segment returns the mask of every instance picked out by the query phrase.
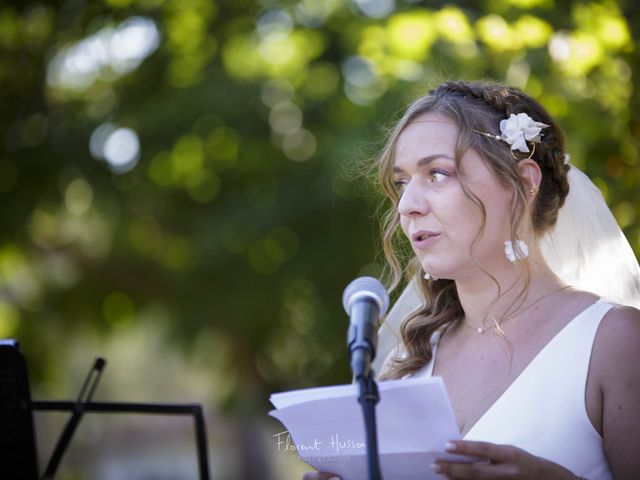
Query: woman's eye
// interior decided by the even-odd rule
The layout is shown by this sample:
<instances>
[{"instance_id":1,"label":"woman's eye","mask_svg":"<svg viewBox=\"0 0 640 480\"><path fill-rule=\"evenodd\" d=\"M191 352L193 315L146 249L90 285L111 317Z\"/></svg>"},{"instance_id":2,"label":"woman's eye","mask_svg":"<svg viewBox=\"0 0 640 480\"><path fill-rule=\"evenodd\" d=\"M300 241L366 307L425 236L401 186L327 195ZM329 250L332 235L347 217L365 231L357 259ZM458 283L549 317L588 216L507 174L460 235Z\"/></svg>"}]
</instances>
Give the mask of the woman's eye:
<instances>
[{"instance_id":1,"label":"woman's eye","mask_svg":"<svg viewBox=\"0 0 640 480\"><path fill-rule=\"evenodd\" d=\"M446 173L439 171L433 171L429 173L429 181L433 183L438 183L444 180L445 180L448 175Z\"/></svg>"},{"instance_id":2,"label":"woman's eye","mask_svg":"<svg viewBox=\"0 0 640 480\"><path fill-rule=\"evenodd\" d=\"M407 182L403 180L395 180L393 183L394 189L399 193L403 193L406 188L407 184Z\"/></svg>"}]
</instances>

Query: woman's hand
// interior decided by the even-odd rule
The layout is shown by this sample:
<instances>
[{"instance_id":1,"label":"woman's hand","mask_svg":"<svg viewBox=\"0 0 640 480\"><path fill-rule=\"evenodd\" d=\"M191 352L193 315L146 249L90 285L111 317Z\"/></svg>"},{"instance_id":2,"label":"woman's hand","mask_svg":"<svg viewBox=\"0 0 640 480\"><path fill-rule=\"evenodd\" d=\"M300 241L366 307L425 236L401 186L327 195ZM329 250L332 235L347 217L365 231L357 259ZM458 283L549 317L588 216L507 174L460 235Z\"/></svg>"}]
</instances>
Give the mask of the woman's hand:
<instances>
[{"instance_id":1,"label":"woman's hand","mask_svg":"<svg viewBox=\"0 0 640 480\"><path fill-rule=\"evenodd\" d=\"M517 479L536 480L541 479L574 480L578 478L569 471L559 465L528 453L521 449L507 445L498 445L486 442L463 441L448 442L445 446L445 450L450 453L460 454L481 459L482 460L474 463L466 463L447 460L438 460L431 466L435 472L452 479Z\"/></svg>"},{"instance_id":2,"label":"woman's hand","mask_svg":"<svg viewBox=\"0 0 640 480\"><path fill-rule=\"evenodd\" d=\"M319 472L313 471L315 472L309 472L304 474L303 480L340 480L340 477L330 473L325 473Z\"/></svg>"},{"instance_id":3,"label":"woman's hand","mask_svg":"<svg viewBox=\"0 0 640 480\"><path fill-rule=\"evenodd\" d=\"M444 447L447 452L478 458L478 462L472 463L447 460L438 460L431 466L434 471L450 479L510 479L533 480L574 480L578 478L565 468L550 461L534 456L519 448L508 445L499 445L486 442L464 441L448 442ZM341 480L336 474L318 472L305 473L303 480Z\"/></svg>"}]
</instances>

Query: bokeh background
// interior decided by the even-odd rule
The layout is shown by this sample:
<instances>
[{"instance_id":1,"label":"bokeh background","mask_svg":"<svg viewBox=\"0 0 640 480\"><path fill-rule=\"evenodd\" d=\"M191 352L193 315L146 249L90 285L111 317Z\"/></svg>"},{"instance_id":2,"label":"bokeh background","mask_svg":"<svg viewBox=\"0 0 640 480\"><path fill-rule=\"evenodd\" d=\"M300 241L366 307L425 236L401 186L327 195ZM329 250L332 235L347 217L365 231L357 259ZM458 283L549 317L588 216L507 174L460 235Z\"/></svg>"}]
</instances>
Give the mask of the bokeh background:
<instances>
[{"instance_id":1,"label":"bokeh background","mask_svg":"<svg viewBox=\"0 0 640 480\"><path fill-rule=\"evenodd\" d=\"M283 428L267 416L269 392L349 381L345 342L347 320L340 303L343 287L358 274L383 274L376 214L381 200L365 171L390 126L410 100L446 78L493 79L524 88L549 109L566 131L573 163L584 169L597 183L636 252L640 252L640 179L639 4L634 1L485 0L479 1L333 0L70 0L4 3L0 7L0 335L19 339L28 362L34 399L73 399L96 355L108 360L95 400L202 403L206 411L213 479L294 479L307 469L288 452L278 452L273 435ZM189 479L198 477L192 425L183 418L86 415L60 470L59 479ZM36 413L40 462L46 462L67 415Z\"/></svg>"}]
</instances>

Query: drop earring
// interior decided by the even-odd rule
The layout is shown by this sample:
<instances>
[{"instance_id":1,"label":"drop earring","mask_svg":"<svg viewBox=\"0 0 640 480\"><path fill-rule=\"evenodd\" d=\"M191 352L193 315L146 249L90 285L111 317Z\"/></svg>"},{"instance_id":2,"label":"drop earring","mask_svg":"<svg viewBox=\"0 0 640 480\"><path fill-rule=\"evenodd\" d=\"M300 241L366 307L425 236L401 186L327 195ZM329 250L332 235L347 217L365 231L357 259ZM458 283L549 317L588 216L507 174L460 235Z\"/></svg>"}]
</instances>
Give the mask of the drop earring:
<instances>
[{"instance_id":1,"label":"drop earring","mask_svg":"<svg viewBox=\"0 0 640 480\"><path fill-rule=\"evenodd\" d=\"M528 257L528 246L524 241L520 240L516 240L516 248L514 249L512 242L508 240L503 243L505 247L504 252L508 260L514 263L518 260L522 260Z\"/></svg>"}]
</instances>

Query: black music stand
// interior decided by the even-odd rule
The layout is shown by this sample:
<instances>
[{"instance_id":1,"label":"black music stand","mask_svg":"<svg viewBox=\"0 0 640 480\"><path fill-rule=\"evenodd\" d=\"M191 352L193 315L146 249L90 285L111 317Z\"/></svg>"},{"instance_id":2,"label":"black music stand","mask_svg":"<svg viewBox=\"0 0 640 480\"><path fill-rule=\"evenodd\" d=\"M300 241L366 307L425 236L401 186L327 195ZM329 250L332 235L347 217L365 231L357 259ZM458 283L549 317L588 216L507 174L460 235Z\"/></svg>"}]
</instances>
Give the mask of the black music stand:
<instances>
[{"instance_id":1,"label":"black music stand","mask_svg":"<svg viewBox=\"0 0 640 480\"><path fill-rule=\"evenodd\" d=\"M28 383L28 377L25 360L18 348L18 343L12 340L7 341L1 340L0 345L0 395L2 419L9 421L7 430L0 429L0 449L8 454L9 472L15 472L11 478L18 480L38 480L37 451L33 426L32 411L70 411L72 415L55 448L44 478L53 479L58 465L72 437L76 427L84 413L127 413L173 415L189 415L193 417L195 432L200 480L210 480L207 446L207 437L202 406L198 404L160 404L117 402L69 401L31 401ZM84 391L90 377L83 387Z\"/></svg>"},{"instance_id":2,"label":"black music stand","mask_svg":"<svg viewBox=\"0 0 640 480\"><path fill-rule=\"evenodd\" d=\"M38 480L38 468L36 443L31 406L31 399L26 364L18 349L18 344L13 340L0 340L0 455L3 474L14 480Z\"/></svg>"}]
</instances>

